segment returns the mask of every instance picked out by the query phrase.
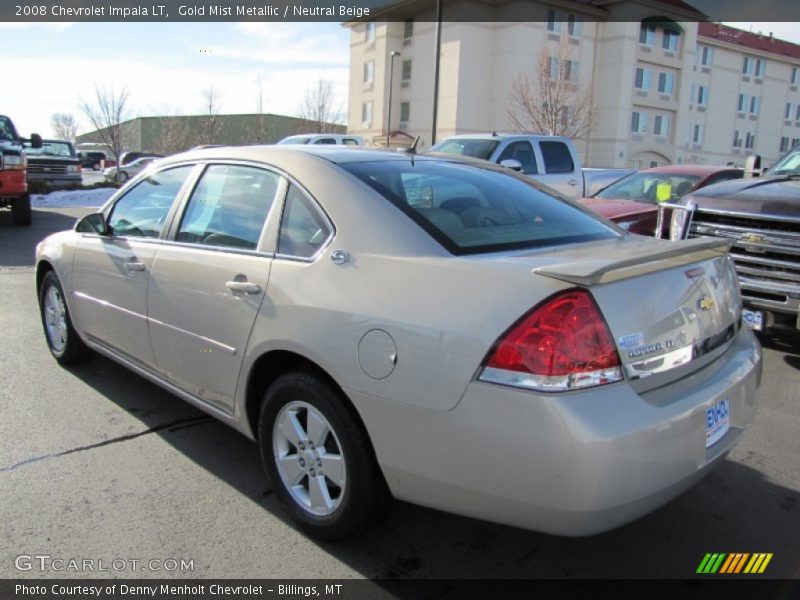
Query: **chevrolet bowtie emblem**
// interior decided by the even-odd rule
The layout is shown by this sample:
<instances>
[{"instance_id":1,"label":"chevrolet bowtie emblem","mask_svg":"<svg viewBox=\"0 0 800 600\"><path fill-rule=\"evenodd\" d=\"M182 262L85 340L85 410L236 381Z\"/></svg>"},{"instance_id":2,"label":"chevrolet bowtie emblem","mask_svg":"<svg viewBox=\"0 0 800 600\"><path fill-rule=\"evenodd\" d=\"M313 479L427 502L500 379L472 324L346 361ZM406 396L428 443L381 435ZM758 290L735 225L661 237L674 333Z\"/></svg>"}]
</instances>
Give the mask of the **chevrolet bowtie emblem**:
<instances>
[{"instance_id":1,"label":"chevrolet bowtie emblem","mask_svg":"<svg viewBox=\"0 0 800 600\"><path fill-rule=\"evenodd\" d=\"M763 237L757 234L752 233L748 233L741 237L740 240L751 243L760 243L764 241Z\"/></svg>"},{"instance_id":2,"label":"chevrolet bowtie emblem","mask_svg":"<svg viewBox=\"0 0 800 600\"><path fill-rule=\"evenodd\" d=\"M714 301L709 297L705 295L699 297L697 303L698 309L705 311L712 309L715 305Z\"/></svg>"}]
</instances>

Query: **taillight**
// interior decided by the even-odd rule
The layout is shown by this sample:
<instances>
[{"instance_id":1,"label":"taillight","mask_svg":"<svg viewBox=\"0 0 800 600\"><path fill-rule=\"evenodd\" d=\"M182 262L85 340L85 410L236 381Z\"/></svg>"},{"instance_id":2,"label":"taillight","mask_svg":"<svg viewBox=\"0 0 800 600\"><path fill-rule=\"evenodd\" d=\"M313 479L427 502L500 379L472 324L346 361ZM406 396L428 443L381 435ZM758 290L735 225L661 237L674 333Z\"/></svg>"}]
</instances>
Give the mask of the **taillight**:
<instances>
[{"instance_id":1,"label":"taillight","mask_svg":"<svg viewBox=\"0 0 800 600\"><path fill-rule=\"evenodd\" d=\"M499 339L490 353L479 378L485 381L544 391L566 391L607 384L623 380L620 359L607 325L591 295L583 289L573 289L555 295L533 310Z\"/></svg>"}]
</instances>

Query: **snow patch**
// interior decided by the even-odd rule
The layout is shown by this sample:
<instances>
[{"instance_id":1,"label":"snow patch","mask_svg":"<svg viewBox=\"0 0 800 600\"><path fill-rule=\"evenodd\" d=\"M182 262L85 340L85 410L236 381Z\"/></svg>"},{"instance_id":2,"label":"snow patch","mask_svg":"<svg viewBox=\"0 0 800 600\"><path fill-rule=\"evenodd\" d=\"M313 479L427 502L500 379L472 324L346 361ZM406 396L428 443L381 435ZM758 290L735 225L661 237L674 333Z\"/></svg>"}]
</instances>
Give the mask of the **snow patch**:
<instances>
[{"instance_id":1,"label":"snow patch","mask_svg":"<svg viewBox=\"0 0 800 600\"><path fill-rule=\"evenodd\" d=\"M40 194L31 194L31 205L38 208L53 207L101 207L106 201L116 191L116 188L98 188L87 190L65 190L53 191L46 195Z\"/></svg>"}]
</instances>

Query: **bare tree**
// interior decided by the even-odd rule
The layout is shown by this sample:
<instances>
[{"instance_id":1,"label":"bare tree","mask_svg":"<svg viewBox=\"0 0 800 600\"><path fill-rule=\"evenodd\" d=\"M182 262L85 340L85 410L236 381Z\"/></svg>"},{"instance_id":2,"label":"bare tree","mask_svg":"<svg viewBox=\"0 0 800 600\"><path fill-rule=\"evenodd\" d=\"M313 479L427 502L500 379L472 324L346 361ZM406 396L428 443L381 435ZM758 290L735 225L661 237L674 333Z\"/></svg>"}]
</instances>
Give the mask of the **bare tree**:
<instances>
[{"instance_id":1,"label":"bare tree","mask_svg":"<svg viewBox=\"0 0 800 600\"><path fill-rule=\"evenodd\" d=\"M568 43L561 43L555 51L551 46L544 45L538 54L533 73L521 72L513 79L510 87L506 110L508 119L521 132L568 136L577 139L588 139L596 123L596 112L593 102L593 81L581 87L578 76L578 63L574 58L574 51Z\"/></svg>"},{"instance_id":2,"label":"bare tree","mask_svg":"<svg viewBox=\"0 0 800 600\"><path fill-rule=\"evenodd\" d=\"M72 141L76 138L78 129L78 122L72 114L62 113L56 113L51 116L51 126L54 136L58 139Z\"/></svg>"},{"instance_id":3,"label":"bare tree","mask_svg":"<svg viewBox=\"0 0 800 600\"><path fill-rule=\"evenodd\" d=\"M155 138L153 150L158 153L168 155L183 151L187 149L192 145L191 132L187 118L178 116L178 109L166 105L162 105L156 109L152 110L153 113L161 116L158 120L159 128Z\"/></svg>"},{"instance_id":4,"label":"bare tree","mask_svg":"<svg viewBox=\"0 0 800 600\"><path fill-rule=\"evenodd\" d=\"M332 81L320 78L308 88L299 107L299 115L305 122L310 132L321 133L333 132L342 117L341 105L337 104L334 94Z\"/></svg>"},{"instance_id":5,"label":"bare tree","mask_svg":"<svg viewBox=\"0 0 800 600\"><path fill-rule=\"evenodd\" d=\"M117 179L119 179L119 159L121 155L126 141L127 129L125 122L129 120L131 115L128 107L129 91L125 86L117 90L114 85L106 86L95 83L95 96L93 100L80 99L80 108L96 131L95 133L103 144L107 145L114 155L117 162Z\"/></svg>"},{"instance_id":6,"label":"bare tree","mask_svg":"<svg viewBox=\"0 0 800 600\"><path fill-rule=\"evenodd\" d=\"M220 92L215 86L210 85L202 90L203 106L203 115L200 124L199 139L199 143L204 144L212 144L219 143L223 133L222 128L223 123L220 117L221 108L220 101Z\"/></svg>"},{"instance_id":7,"label":"bare tree","mask_svg":"<svg viewBox=\"0 0 800 600\"><path fill-rule=\"evenodd\" d=\"M264 103L262 82L259 75L257 82L258 84L257 107L257 129L255 139L255 144L263 144L270 137L271 131L269 120L264 112Z\"/></svg>"}]
</instances>

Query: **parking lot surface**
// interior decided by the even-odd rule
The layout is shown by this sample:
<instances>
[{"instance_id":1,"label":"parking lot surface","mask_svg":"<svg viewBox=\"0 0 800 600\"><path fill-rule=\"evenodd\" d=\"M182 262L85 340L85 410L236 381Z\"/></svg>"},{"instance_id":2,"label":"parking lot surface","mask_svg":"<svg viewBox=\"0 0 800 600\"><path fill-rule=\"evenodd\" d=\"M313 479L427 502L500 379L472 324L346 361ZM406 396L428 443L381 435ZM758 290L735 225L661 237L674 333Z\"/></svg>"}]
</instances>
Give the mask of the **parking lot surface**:
<instances>
[{"instance_id":1,"label":"parking lot surface","mask_svg":"<svg viewBox=\"0 0 800 600\"><path fill-rule=\"evenodd\" d=\"M713 473L688 492L655 513L612 532L585 538L561 538L477 521L397 502L387 523L361 538L340 544L319 543L293 529L265 482L254 443L120 366L99 356L75 368L63 369L50 357L42 334L33 279L34 244L50 232L67 228L88 209L35 210L32 228L12 228L9 214L0 213L0 520L0 577L192 577L369 578L392 577L441 578L626 577L640 578L692 577L706 552L767 552L775 554L763 577L800 577L800 335L783 333L763 337L765 368L757 417L743 441ZM38 554L66 559L123 560L191 560L193 569L168 571L129 566L119 572L18 570L17 556Z\"/></svg>"}]
</instances>

